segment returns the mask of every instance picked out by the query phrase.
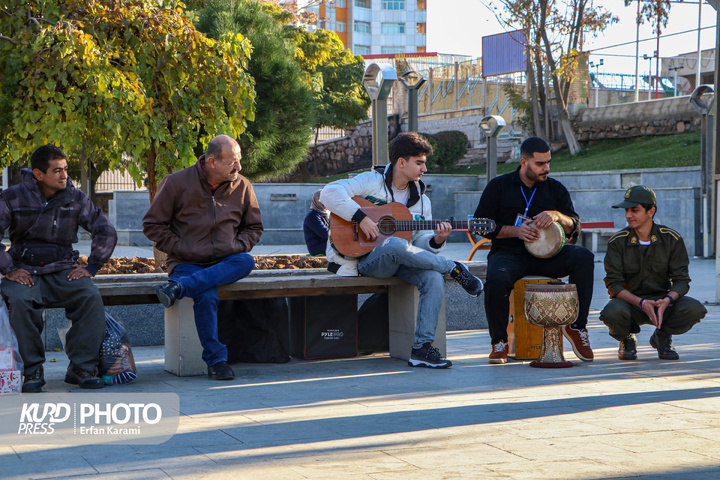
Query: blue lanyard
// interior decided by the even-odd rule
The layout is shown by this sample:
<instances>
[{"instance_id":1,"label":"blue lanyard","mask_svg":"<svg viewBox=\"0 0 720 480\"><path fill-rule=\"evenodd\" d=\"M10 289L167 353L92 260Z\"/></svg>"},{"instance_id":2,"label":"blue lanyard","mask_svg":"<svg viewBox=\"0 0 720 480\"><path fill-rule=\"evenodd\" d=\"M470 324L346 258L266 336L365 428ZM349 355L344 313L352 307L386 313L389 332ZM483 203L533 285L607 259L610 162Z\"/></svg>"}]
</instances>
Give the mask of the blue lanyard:
<instances>
[{"instance_id":1,"label":"blue lanyard","mask_svg":"<svg viewBox=\"0 0 720 480\"><path fill-rule=\"evenodd\" d=\"M522 186L521 187L521 192L526 202L526 208L524 213L523 216L526 217L531 203L533 199L537 189L537 186L534 188L530 198L530 200L528 200L526 195Z\"/></svg>"}]
</instances>

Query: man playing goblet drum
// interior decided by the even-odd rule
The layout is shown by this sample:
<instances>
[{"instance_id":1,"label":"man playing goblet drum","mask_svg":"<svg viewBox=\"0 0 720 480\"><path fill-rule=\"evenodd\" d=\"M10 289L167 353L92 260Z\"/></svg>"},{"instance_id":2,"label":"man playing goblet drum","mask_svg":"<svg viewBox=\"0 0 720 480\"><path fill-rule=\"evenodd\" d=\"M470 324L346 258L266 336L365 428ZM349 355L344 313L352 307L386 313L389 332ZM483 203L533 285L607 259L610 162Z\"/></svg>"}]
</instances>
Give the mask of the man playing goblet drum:
<instances>
[{"instance_id":1,"label":"man playing goblet drum","mask_svg":"<svg viewBox=\"0 0 720 480\"><path fill-rule=\"evenodd\" d=\"M541 239L541 231L551 228L556 223L573 244L580 232L581 224L567 189L558 181L549 177L551 155L549 143L538 137L530 137L521 144L521 165L516 171L495 178L487 184L474 215L495 220L496 229L485 236L493 241L488 257L485 306L492 346L488 363L495 364L506 363L508 352L508 335L509 295L516 281L527 275L538 275L559 278L569 275L570 282L576 285L579 301L579 312L577 320L570 325L562 327L563 334L568 338L576 355L583 361L592 361L594 357L586 328L587 318L592 297L594 258L593 252L579 246L565 244L552 258L538 258L529 253L525 246Z\"/></svg>"},{"instance_id":2,"label":"man playing goblet drum","mask_svg":"<svg viewBox=\"0 0 720 480\"><path fill-rule=\"evenodd\" d=\"M635 360L637 356L637 340L635 334L640 332L640 324L654 325L656 329L650 339L650 345L656 349L660 359L675 360L680 358L672 343L672 335L686 333L705 316L707 310L700 302L686 295L689 289L688 257L683 238L673 229L654 223L654 217L657 211L656 195L652 189L639 185L626 190L624 201L612 207L624 209L628 226L610 238L604 263L606 272L605 283L612 298L600 313L600 318L609 328L609 334L620 342L618 356L620 360Z\"/></svg>"}]
</instances>

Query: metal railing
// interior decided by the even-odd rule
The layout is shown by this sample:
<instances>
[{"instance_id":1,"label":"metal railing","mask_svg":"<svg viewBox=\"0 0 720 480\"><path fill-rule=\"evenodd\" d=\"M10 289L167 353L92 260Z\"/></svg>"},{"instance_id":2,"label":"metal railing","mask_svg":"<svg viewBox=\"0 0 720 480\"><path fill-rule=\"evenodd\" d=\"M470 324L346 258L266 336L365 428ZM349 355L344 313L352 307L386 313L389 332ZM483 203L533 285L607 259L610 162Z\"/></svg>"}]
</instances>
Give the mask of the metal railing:
<instances>
[{"instance_id":1,"label":"metal railing","mask_svg":"<svg viewBox=\"0 0 720 480\"><path fill-rule=\"evenodd\" d=\"M511 105L510 99L505 90L505 85L510 85L525 96L526 76L524 72L507 75L482 78L482 60L479 58L471 60L438 66L421 71L429 79L421 88L419 94L419 114L426 114L478 108L484 109L484 115L499 115L505 118L508 126L504 130L502 136L517 137L521 132L515 128L514 121L519 111Z\"/></svg>"},{"instance_id":2,"label":"metal railing","mask_svg":"<svg viewBox=\"0 0 720 480\"><path fill-rule=\"evenodd\" d=\"M105 171L100 176L95 185L95 193L111 192L117 190L146 190L146 186L138 187L127 172L113 171Z\"/></svg>"}]
</instances>

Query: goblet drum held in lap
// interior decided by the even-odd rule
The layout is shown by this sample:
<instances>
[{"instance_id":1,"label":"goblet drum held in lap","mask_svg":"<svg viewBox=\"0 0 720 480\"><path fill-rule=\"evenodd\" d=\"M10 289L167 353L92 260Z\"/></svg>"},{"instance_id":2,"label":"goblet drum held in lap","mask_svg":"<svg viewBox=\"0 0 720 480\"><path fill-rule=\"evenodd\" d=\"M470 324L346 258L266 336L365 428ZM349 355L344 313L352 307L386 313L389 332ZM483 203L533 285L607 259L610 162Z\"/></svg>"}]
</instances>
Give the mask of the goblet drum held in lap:
<instances>
[{"instance_id":1,"label":"goblet drum held in lap","mask_svg":"<svg viewBox=\"0 0 720 480\"><path fill-rule=\"evenodd\" d=\"M556 255L563 247L565 243L565 234L562 227L559 223L555 222L544 229L538 229L540 234L540 238L532 242L524 242L526 249L534 256L540 258L550 258ZM529 225L535 226L535 221Z\"/></svg>"},{"instance_id":2,"label":"goblet drum held in lap","mask_svg":"<svg viewBox=\"0 0 720 480\"><path fill-rule=\"evenodd\" d=\"M549 368L568 367L573 366L572 362L564 361L562 337L560 330L560 326L572 324L576 319L578 314L579 301L575 285L571 284L533 284L526 286L524 297L524 310L527 321L532 324L544 327L543 343L539 357L531 366Z\"/></svg>"}]
</instances>

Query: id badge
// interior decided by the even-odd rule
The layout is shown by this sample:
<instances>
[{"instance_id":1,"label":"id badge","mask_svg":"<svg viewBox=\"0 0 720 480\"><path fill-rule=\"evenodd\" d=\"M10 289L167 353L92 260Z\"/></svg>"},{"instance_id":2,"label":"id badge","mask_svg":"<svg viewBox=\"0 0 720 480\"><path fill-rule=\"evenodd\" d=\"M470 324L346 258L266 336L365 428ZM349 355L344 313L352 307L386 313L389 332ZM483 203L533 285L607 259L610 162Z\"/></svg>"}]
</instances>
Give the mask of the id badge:
<instances>
[{"instance_id":1,"label":"id badge","mask_svg":"<svg viewBox=\"0 0 720 480\"><path fill-rule=\"evenodd\" d=\"M531 219L520 214L518 214L516 218L514 226L518 227L521 226L524 221L530 221Z\"/></svg>"}]
</instances>

